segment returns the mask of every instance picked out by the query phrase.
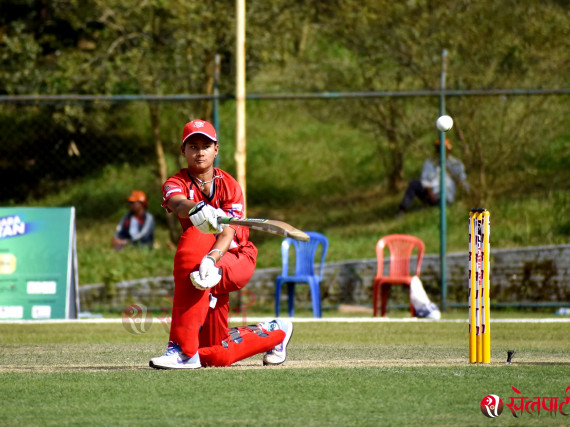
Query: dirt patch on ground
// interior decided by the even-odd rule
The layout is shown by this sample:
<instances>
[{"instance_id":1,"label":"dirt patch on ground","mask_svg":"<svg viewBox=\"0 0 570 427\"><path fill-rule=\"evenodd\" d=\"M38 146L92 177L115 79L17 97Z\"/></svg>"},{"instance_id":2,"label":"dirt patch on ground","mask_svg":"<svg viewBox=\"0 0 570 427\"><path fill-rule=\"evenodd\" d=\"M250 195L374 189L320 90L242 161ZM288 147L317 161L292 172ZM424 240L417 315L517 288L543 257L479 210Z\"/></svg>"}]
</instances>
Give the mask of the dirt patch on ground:
<instances>
[{"instance_id":1,"label":"dirt patch on ground","mask_svg":"<svg viewBox=\"0 0 570 427\"><path fill-rule=\"evenodd\" d=\"M144 366L129 366L125 365L121 366L117 365L77 365L57 366L53 365L19 366L14 365L10 366L0 366L0 373L17 372L26 372L30 373L35 372L47 373L54 372L71 372L104 371L130 371L151 369L148 365Z\"/></svg>"},{"instance_id":2,"label":"dirt patch on ground","mask_svg":"<svg viewBox=\"0 0 570 427\"><path fill-rule=\"evenodd\" d=\"M470 366L466 360L459 359L449 360L374 360L347 359L343 360L320 361L316 360L290 360L281 365L270 367L263 366L261 360L248 360L236 363L228 368L204 368L207 369L232 369L245 370L268 369L311 369L334 368L375 368L398 367L449 367ZM0 373L17 372L38 372L42 373L59 372L83 372L106 371L131 371L154 370L146 364L137 365L99 365L89 364L83 365L79 364L62 366L52 365L19 366L13 365L0 366ZM537 360L525 362L515 362L510 366L547 365L561 365L570 366L570 362L558 361ZM505 362L494 362L489 366L505 366Z\"/></svg>"}]
</instances>

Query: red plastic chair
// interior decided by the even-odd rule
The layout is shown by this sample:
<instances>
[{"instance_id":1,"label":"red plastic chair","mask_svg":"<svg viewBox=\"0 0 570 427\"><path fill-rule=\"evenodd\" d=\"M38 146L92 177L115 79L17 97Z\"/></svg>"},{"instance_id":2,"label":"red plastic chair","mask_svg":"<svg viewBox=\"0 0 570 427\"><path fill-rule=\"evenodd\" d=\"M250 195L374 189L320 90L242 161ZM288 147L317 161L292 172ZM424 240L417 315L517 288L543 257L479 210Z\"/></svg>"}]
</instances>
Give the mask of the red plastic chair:
<instances>
[{"instance_id":1,"label":"red plastic chair","mask_svg":"<svg viewBox=\"0 0 570 427\"><path fill-rule=\"evenodd\" d=\"M380 313L382 317L386 317L386 308L389 290L389 286L394 285L401 285L410 287L411 281L414 274L410 274L410 262L413 250L417 247L417 258L415 275L419 277L423 257L425 250L425 245L422 240L414 236L402 234L392 234L384 237L379 240L376 246L377 266L377 273L374 279L373 288L373 315L375 318L378 314L378 304L379 296L381 295ZM384 247L388 247L390 254L390 270L388 275L383 275L384 257ZM410 298L410 311L412 316L415 316L415 310Z\"/></svg>"}]
</instances>

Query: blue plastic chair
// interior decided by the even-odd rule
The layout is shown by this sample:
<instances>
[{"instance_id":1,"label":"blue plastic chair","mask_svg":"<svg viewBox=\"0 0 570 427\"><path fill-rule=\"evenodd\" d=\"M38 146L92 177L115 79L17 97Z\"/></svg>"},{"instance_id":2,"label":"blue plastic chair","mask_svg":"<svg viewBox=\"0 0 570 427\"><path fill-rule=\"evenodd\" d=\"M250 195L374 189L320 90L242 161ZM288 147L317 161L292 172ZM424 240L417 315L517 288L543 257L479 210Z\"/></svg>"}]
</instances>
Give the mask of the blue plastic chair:
<instances>
[{"instance_id":1,"label":"blue plastic chair","mask_svg":"<svg viewBox=\"0 0 570 427\"><path fill-rule=\"evenodd\" d=\"M308 242L295 240L290 238L285 238L282 243L281 247L282 259L282 274L276 277L275 298L275 306L276 316L280 316L280 302L282 285L287 283L288 291L288 313L291 318L294 314L295 285L298 283L307 283L310 287L311 298L314 317L322 317L322 311L320 293L320 285L323 276L324 262L328 248L328 240L324 235L317 232L306 232L311 237ZM295 271L294 275L289 275L289 249L292 245L295 250ZM321 247L320 264L318 268L318 274L315 274L315 260L319 246Z\"/></svg>"}]
</instances>

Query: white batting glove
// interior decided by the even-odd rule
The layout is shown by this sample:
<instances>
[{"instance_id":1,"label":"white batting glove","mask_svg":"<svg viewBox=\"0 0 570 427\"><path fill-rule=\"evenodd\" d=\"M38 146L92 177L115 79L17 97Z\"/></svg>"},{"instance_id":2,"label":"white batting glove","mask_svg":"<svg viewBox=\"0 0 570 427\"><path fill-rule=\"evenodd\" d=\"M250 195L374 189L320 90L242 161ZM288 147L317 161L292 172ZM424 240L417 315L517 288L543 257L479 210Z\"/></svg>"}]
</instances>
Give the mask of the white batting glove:
<instances>
[{"instance_id":1,"label":"white batting glove","mask_svg":"<svg viewBox=\"0 0 570 427\"><path fill-rule=\"evenodd\" d=\"M195 271L190 274L190 278L192 283L197 289L202 290L206 290L211 288L218 284L221 279L221 276L218 269L216 269L216 272L208 274L205 279L201 278L199 271Z\"/></svg>"},{"instance_id":2,"label":"white batting glove","mask_svg":"<svg viewBox=\"0 0 570 427\"><path fill-rule=\"evenodd\" d=\"M215 211L216 217L219 218L221 217L226 219L227 215L221 208L217 208ZM222 224L218 223L219 227L222 229L229 226L226 224ZM220 231L221 233L221 230Z\"/></svg>"},{"instance_id":3,"label":"white batting glove","mask_svg":"<svg viewBox=\"0 0 570 427\"><path fill-rule=\"evenodd\" d=\"M224 226L217 221L218 216L226 216L222 209L216 209L202 201L189 211L189 217L193 225L201 232L214 234L222 232Z\"/></svg>"},{"instance_id":4,"label":"white batting glove","mask_svg":"<svg viewBox=\"0 0 570 427\"><path fill-rule=\"evenodd\" d=\"M200 277L203 281L207 276L211 274L214 274L214 269L217 274L218 270L215 266L216 261L215 260L212 256L208 255L206 255L202 260L199 269L199 273Z\"/></svg>"}]
</instances>

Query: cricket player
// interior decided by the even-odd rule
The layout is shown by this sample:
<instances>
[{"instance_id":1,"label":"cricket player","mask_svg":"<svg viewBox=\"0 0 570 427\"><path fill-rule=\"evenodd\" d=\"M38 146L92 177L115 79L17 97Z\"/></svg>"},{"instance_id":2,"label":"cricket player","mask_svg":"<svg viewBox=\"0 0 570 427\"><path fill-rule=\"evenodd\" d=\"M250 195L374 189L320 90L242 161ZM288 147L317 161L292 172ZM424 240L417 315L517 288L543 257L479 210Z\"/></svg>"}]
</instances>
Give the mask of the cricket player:
<instances>
[{"instance_id":1,"label":"cricket player","mask_svg":"<svg viewBox=\"0 0 570 427\"><path fill-rule=\"evenodd\" d=\"M177 215L183 230L174 259L174 277L175 285L171 328L168 346L164 355L150 359L150 366L159 369L195 369L204 366L227 366L256 354L266 352L263 358L264 365L277 365L285 362L287 345L293 332L293 324L287 320L278 319L260 324L229 329L228 321L229 307L229 293L243 288L252 276L256 265L257 249L249 239L249 229L245 227L220 225L216 218L228 216L243 218L244 214L244 198L241 188L235 179L223 170L212 167L219 150L215 128L208 121L194 120L184 125L181 150L189 166L166 180L162 187L163 197L162 206Z\"/></svg>"}]
</instances>

